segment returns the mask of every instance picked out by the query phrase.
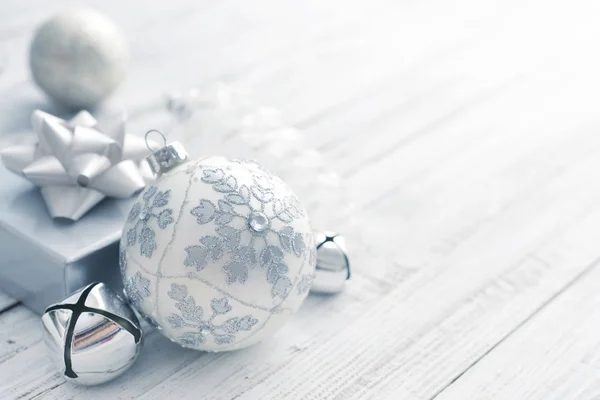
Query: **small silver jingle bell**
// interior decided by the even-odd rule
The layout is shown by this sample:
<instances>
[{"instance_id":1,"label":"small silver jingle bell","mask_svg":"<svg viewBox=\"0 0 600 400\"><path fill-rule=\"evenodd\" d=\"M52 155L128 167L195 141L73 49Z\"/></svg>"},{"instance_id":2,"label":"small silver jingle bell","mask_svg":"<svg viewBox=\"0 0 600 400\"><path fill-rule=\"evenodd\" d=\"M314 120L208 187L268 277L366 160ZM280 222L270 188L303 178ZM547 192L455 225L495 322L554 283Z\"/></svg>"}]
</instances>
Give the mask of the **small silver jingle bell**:
<instances>
[{"instance_id":1,"label":"small silver jingle bell","mask_svg":"<svg viewBox=\"0 0 600 400\"><path fill-rule=\"evenodd\" d=\"M94 385L103 383L113 379L120 375L132 365L141 351L143 340L143 334L136 316L124 300L102 283L95 282L79 290L64 300L47 308L42 318L45 334L45 340L52 360L60 369L67 379L83 385Z\"/></svg>"},{"instance_id":2,"label":"small silver jingle bell","mask_svg":"<svg viewBox=\"0 0 600 400\"><path fill-rule=\"evenodd\" d=\"M311 292L318 293L336 293L340 292L344 289L345 283L350 277L350 265L345 243L345 239L341 235L331 232L316 232L317 258L316 275L311 287Z\"/></svg>"}]
</instances>

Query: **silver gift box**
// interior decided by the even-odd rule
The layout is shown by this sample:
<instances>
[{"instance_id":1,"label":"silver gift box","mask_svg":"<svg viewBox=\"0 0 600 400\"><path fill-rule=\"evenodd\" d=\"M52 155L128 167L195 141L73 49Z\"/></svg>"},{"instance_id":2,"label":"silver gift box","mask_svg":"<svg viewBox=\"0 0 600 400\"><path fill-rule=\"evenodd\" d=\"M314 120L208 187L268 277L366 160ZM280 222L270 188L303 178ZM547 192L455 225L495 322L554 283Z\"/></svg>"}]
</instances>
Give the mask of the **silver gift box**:
<instances>
[{"instance_id":1,"label":"silver gift box","mask_svg":"<svg viewBox=\"0 0 600 400\"><path fill-rule=\"evenodd\" d=\"M119 293L122 288L120 279L118 257L118 242L123 224L135 198L123 200L106 199L75 223L65 220L54 220L50 217L38 189L26 180L8 171L0 164L0 290L21 301L33 311L42 314L47 306L59 301L74 291L94 281L102 281Z\"/></svg>"}]
</instances>

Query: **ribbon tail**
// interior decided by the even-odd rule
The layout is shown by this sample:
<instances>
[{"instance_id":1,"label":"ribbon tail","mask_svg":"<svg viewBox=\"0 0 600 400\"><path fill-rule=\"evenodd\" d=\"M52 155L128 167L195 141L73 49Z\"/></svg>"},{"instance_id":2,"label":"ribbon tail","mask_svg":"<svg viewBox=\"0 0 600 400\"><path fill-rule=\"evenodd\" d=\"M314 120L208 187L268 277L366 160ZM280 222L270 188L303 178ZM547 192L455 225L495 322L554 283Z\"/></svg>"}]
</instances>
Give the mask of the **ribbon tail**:
<instances>
[{"instance_id":1,"label":"ribbon tail","mask_svg":"<svg viewBox=\"0 0 600 400\"><path fill-rule=\"evenodd\" d=\"M97 204L105 197L102 193L89 189L76 186L56 185L45 186L40 189L49 212L52 218L65 218L74 221L76 221Z\"/></svg>"},{"instance_id":2,"label":"ribbon tail","mask_svg":"<svg viewBox=\"0 0 600 400\"><path fill-rule=\"evenodd\" d=\"M138 160L145 159L150 153L148 147L155 149L162 147L159 143L153 140L149 140L147 145L144 138L136 136L131 134L126 134L124 140L123 151L122 155L123 159L129 159Z\"/></svg>"},{"instance_id":3,"label":"ribbon tail","mask_svg":"<svg viewBox=\"0 0 600 400\"><path fill-rule=\"evenodd\" d=\"M106 172L92 180L87 187L103 193L107 196L121 198L126 198L130 197L137 192L145 187L145 181L139 170L138 166L131 160L126 160L110 168Z\"/></svg>"},{"instance_id":4,"label":"ribbon tail","mask_svg":"<svg viewBox=\"0 0 600 400\"><path fill-rule=\"evenodd\" d=\"M85 187L89 185L89 182L106 171L111 168L111 164L108 158L101 155L90 153L85 153L72 158L68 171L69 175L80 185Z\"/></svg>"},{"instance_id":5,"label":"ribbon tail","mask_svg":"<svg viewBox=\"0 0 600 400\"><path fill-rule=\"evenodd\" d=\"M90 127L90 128L95 126L97 122L95 118L86 110L82 110L75 115L68 123L73 127L77 126Z\"/></svg>"},{"instance_id":6,"label":"ribbon tail","mask_svg":"<svg viewBox=\"0 0 600 400\"><path fill-rule=\"evenodd\" d=\"M113 165L120 160L121 160L122 148L117 142L96 129L78 126L74 128L73 138L70 149L70 153L71 157L83 154L91 153L108 157Z\"/></svg>"},{"instance_id":7,"label":"ribbon tail","mask_svg":"<svg viewBox=\"0 0 600 400\"><path fill-rule=\"evenodd\" d=\"M43 125L45 120L51 120L57 123L66 123L66 121L60 118L40 110L34 110L31 117L31 121L34 131L38 132L41 131Z\"/></svg>"},{"instance_id":8,"label":"ribbon tail","mask_svg":"<svg viewBox=\"0 0 600 400\"><path fill-rule=\"evenodd\" d=\"M98 122L95 128L101 132L114 140L118 143L121 148L123 147L126 134L125 130L125 119L123 116L122 118L109 120L102 120Z\"/></svg>"},{"instance_id":9,"label":"ribbon tail","mask_svg":"<svg viewBox=\"0 0 600 400\"><path fill-rule=\"evenodd\" d=\"M0 153L0 157L4 165L10 171L17 174L22 175L23 169L34 161L36 153L36 146L28 145L24 145L20 146L13 146L5 149Z\"/></svg>"},{"instance_id":10,"label":"ribbon tail","mask_svg":"<svg viewBox=\"0 0 600 400\"><path fill-rule=\"evenodd\" d=\"M66 185L74 183L67 173L63 166L58 159L52 156L46 156L35 161L23 169L22 174L36 186L55 185Z\"/></svg>"},{"instance_id":11,"label":"ribbon tail","mask_svg":"<svg viewBox=\"0 0 600 400\"><path fill-rule=\"evenodd\" d=\"M38 136L41 142L46 144L51 150L53 155L64 165L68 165L73 134L69 128L60 121L57 121L52 118L47 118L42 121L41 128L38 132Z\"/></svg>"}]
</instances>

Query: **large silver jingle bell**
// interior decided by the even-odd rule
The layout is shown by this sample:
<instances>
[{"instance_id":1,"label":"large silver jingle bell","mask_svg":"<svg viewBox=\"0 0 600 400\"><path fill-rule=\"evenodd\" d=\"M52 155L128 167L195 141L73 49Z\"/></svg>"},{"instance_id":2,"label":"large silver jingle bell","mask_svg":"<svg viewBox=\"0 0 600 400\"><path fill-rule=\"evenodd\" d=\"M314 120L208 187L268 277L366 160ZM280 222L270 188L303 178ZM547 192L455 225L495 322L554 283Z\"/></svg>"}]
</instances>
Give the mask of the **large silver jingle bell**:
<instances>
[{"instance_id":1,"label":"large silver jingle bell","mask_svg":"<svg viewBox=\"0 0 600 400\"><path fill-rule=\"evenodd\" d=\"M83 385L94 385L103 383L113 379L120 375L132 365L141 351L143 340L143 334L138 320L134 313L124 300L102 283L95 282L79 290L64 300L47 308L42 318L46 343L52 360L59 368L67 379Z\"/></svg>"}]
</instances>

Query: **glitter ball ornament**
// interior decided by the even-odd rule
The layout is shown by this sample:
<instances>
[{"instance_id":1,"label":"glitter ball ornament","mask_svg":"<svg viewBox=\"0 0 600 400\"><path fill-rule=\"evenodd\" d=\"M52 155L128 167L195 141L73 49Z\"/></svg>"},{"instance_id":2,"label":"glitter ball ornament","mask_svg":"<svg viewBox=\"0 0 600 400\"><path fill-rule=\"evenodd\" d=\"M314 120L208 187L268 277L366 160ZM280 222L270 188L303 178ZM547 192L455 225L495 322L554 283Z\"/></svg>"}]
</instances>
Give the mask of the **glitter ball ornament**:
<instances>
[{"instance_id":1,"label":"glitter ball ornament","mask_svg":"<svg viewBox=\"0 0 600 400\"><path fill-rule=\"evenodd\" d=\"M97 105L117 87L124 77L127 65L129 50L124 36L109 18L93 10L77 10L58 15L45 23L37 30L30 48L30 67L35 82L49 97L67 107L74 109L88 109Z\"/></svg>"},{"instance_id":2,"label":"glitter ball ornament","mask_svg":"<svg viewBox=\"0 0 600 400\"><path fill-rule=\"evenodd\" d=\"M160 172L167 170L155 183L144 190L131 210L124 228L121 243L121 267L126 295L141 314L172 340L186 347L207 351L226 351L247 347L272 334L297 310L309 291L314 274L316 261L316 249L314 237L306 212L296 196L284 182L255 163L216 157L183 163L182 150L173 144L154 153L150 160L151 167Z\"/></svg>"}]
</instances>

